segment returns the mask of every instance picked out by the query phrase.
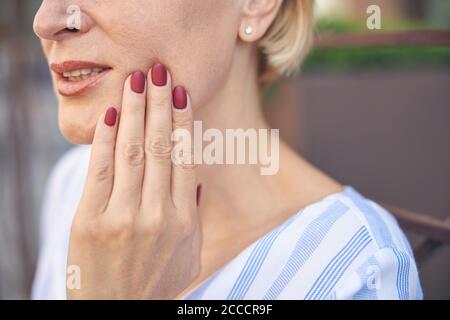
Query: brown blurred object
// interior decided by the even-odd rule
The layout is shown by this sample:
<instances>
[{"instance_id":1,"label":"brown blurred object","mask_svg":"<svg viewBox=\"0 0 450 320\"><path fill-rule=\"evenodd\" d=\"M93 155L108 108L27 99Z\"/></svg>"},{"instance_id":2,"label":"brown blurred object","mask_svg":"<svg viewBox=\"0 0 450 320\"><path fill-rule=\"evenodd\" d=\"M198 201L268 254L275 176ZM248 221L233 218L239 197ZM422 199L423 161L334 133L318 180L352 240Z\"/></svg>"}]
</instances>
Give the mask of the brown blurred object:
<instances>
[{"instance_id":1,"label":"brown blurred object","mask_svg":"<svg viewBox=\"0 0 450 320\"><path fill-rule=\"evenodd\" d=\"M2 7L8 9L10 20L6 27L5 34L14 34L14 37L8 37L6 41L7 53L10 61L8 70L6 88L7 115L9 128L5 131L9 133L9 154L11 158L7 163L11 172L15 177L15 184L11 186L13 199L14 211L16 216L17 232L10 238L15 238L20 249L21 257L20 269L22 267L22 286L26 292L30 292L35 266L35 257L32 251L32 226L29 222L31 207L29 200L32 193L28 180L31 175L29 163L31 147L28 143L31 132L29 132L30 122L30 104L27 100L26 87L27 79L27 42L25 37L28 32L24 23L26 19L26 0L7 0L6 3L2 3Z\"/></svg>"},{"instance_id":2,"label":"brown blurred object","mask_svg":"<svg viewBox=\"0 0 450 320\"><path fill-rule=\"evenodd\" d=\"M303 74L298 80L282 83L279 95L275 94L266 108L267 117L274 128L291 128L280 131L282 138L288 141L310 161L345 185L353 186L364 195L381 203L394 214L407 235L413 247L420 271L426 298L450 298L449 280L450 226L444 222L449 217L450 207L448 195L450 188L450 129L447 122L450 116L448 83L450 83L450 72L443 70L418 70L414 71L389 71L353 74ZM298 97L295 101L289 97Z\"/></svg>"},{"instance_id":3,"label":"brown blurred object","mask_svg":"<svg viewBox=\"0 0 450 320\"><path fill-rule=\"evenodd\" d=\"M438 240L433 240L430 236L429 239L424 241L419 245L416 247L415 252L415 256L419 263L422 263L428 259L429 259L436 253L446 245L450 244L450 241L447 240L446 242ZM448 229L446 230L450 229L450 218L448 218L445 222L445 227Z\"/></svg>"},{"instance_id":4,"label":"brown blurred object","mask_svg":"<svg viewBox=\"0 0 450 320\"><path fill-rule=\"evenodd\" d=\"M410 30L406 31L373 32L362 34L356 34L318 35L315 44L316 47L325 48L361 47L410 46L450 46L450 30ZM428 215L414 212L391 205L385 205L396 217L401 225L406 229L426 237L427 240L417 248L416 254L419 254L419 262L423 263L439 248L450 244L450 226L448 222L450 218L449 214L447 221L444 221L432 218Z\"/></svg>"},{"instance_id":5,"label":"brown blurred object","mask_svg":"<svg viewBox=\"0 0 450 320\"><path fill-rule=\"evenodd\" d=\"M393 31L377 32L353 34L345 34L319 35L316 40L315 47L318 48L356 47L375 47L410 46L450 46L450 30L411 30L407 31Z\"/></svg>"},{"instance_id":6,"label":"brown blurred object","mask_svg":"<svg viewBox=\"0 0 450 320\"><path fill-rule=\"evenodd\" d=\"M266 115L270 122L271 126L275 128L283 128L280 132L282 138L291 146L300 151L306 149L305 142L297 137L306 137L301 133L306 124L292 121L292 119L300 119L301 122L306 118L301 116L301 109L295 108L295 101L300 101L300 91L295 82L286 81L281 83L278 91L268 102L266 109ZM450 244L450 217L445 221L430 217L430 215L415 212L402 208L388 204L382 204L385 208L394 214L403 228L426 238L423 242L416 246L415 252L418 263L425 263L428 258L439 249Z\"/></svg>"},{"instance_id":7,"label":"brown blurred object","mask_svg":"<svg viewBox=\"0 0 450 320\"><path fill-rule=\"evenodd\" d=\"M344 1L336 1L332 12L334 16L338 15L341 18L360 20L366 20L366 10L369 5L378 5L383 10L383 14L390 19L399 19L403 18L416 19L423 17L426 5L426 2L431 0L346 0Z\"/></svg>"},{"instance_id":8,"label":"brown blurred object","mask_svg":"<svg viewBox=\"0 0 450 320\"><path fill-rule=\"evenodd\" d=\"M319 48L365 47L398 46L450 46L450 30L410 30L406 31L396 31L353 34L318 35L315 46ZM416 257L419 263L425 263L428 257L437 251L437 249L450 244L450 217L445 221L432 218L428 215L417 213L390 205L384 206L393 213L405 229L419 234L428 238L415 250Z\"/></svg>"}]
</instances>

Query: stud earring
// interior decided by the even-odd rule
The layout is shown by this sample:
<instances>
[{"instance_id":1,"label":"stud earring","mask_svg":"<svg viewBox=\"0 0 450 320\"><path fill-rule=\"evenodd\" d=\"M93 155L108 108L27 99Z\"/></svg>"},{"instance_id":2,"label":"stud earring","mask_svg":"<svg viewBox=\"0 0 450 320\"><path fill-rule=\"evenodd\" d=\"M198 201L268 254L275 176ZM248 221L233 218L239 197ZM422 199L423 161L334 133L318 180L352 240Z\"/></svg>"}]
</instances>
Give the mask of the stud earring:
<instances>
[{"instance_id":1,"label":"stud earring","mask_svg":"<svg viewBox=\"0 0 450 320\"><path fill-rule=\"evenodd\" d=\"M245 29L245 34L247 35L251 35L253 32L253 28L251 26L247 26Z\"/></svg>"}]
</instances>

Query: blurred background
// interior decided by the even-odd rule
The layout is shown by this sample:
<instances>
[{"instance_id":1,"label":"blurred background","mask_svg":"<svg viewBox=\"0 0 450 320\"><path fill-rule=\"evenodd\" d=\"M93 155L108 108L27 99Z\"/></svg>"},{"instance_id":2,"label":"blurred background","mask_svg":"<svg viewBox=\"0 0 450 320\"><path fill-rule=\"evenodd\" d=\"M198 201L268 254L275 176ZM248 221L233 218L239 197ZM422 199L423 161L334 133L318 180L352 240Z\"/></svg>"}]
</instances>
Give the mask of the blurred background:
<instances>
[{"instance_id":1,"label":"blurred background","mask_svg":"<svg viewBox=\"0 0 450 320\"><path fill-rule=\"evenodd\" d=\"M281 135L310 161L344 184L351 185L370 198L443 220L450 216L450 46L360 46L318 45L308 57L298 78L278 83L264 90L267 115L275 128L280 128ZM57 126L57 103L52 91L48 68L42 54L39 42L32 32L33 16L42 1L36 0L0 0L0 299L25 299L29 297L38 252L40 208L47 177L58 158L71 147L62 137ZM317 0L317 37L352 33L367 34L375 32L366 28L367 7L373 4L380 5L382 16L382 32L416 30L450 30L450 0ZM450 245L441 249L419 266L426 299L450 299ZM422 243L422 236L407 232L413 245Z\"/></svg>"}]
</instances>

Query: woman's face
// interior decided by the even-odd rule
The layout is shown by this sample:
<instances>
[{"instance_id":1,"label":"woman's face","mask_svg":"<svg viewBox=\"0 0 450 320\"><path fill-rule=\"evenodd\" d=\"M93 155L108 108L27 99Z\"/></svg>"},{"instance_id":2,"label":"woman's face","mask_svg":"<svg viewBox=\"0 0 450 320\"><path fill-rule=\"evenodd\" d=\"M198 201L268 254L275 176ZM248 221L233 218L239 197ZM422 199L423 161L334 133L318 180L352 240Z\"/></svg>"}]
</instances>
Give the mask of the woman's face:
<instances>
[{"instance_id":1,"label":"woman's face","mask_svg":"<svg viewBox=\"0 0 450 320\"><path fill-rule=\"evenodd\" d=\"M59 98L59 122L62 133L70 141L78 144L91 142L98 117L108 106L116 106L120 107L123 83L129 74L137 70L148 71L155 62L164 63L170 71L175 83L187 87L195 106L204 105L225 81L233 58L240 26L241 1L229 0L82 0L75 1L57 0L44 0L35 18L35 31L42 40L44 52L49 64L52 68L52 79ZM77 32L67 31L68 7L74 3L81 9L81 29Z\"/></svg>"}]
</instances>

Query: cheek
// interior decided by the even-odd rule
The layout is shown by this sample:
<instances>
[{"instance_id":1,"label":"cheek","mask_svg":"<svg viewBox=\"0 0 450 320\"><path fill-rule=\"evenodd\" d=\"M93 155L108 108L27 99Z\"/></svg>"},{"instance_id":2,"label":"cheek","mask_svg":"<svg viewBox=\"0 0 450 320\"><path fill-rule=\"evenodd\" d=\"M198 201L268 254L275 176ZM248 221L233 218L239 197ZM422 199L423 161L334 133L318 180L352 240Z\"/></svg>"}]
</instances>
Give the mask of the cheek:
<instances>
[{"instance_id":1,"label":"cheek","mask_svg":"<svg viewBox=\"0 0 450 320\"><path fill-rule=\"evenodd\" d=\"M129 19L127 23L111 25L112 29L106 31L120 53L121 68L127 73L131 72L138 68L146 70L150 68L153 63L158 62L165 64L171 72L174 85L184 85L190 93L195 107L199 107L205 105L224 83L229 71L232 62L240 16L240 8L239 1L221 0L163 0L147 1L135 0L134 5L140 3L146 10L126 14L134 19ZM124 7L122 12L128 10Z\"/></svg>"},{"instance_id":2,"label":"cheek","mask_svg":"<svg viewBox=\"0 0 450 320\"><path fill-rule=\"evenodd\" d=\"M232 62L233 50L229 48L224 48L219 53L217 50L218 46L213 49L207 49L203 50L201 55L195 52L189 53L183 58L184 64L179 66L179 76L177 76L190 93L192 97L194 108L199 108L204 106L220 91L227 79Z\"/></svg>"},{"instance_id":3,"label":"cheek","mask_svg":"<svg viewBox=\"0 0 450 320\"><path fill-rule=\"evenodd\" d=\"M237 38L237 32L240 20L238 1L231 2L218 0L212 1L201 1L201 8L193 11L189 12L188 17L194 17L188 27L180 27L179 32L182 36L180 40L183 50L179 51L179 58L184 62L184 67L180 67L181 72L180 77L191 93L194 104L199 107L203 107L220 91L228 77L233 61Z\"/></svg>"},{"instance_id":4,"label":"cheek","mask_svg":"<svg viewBox=\"0 0 450 320\"><path fill-rule=\"evenodd\" d=\"M235 38L232 31L229 30L219 39L213 35L209 37L200 35L197 40L193 39L189 42L197 45L189 47L184 56L184 68L180 67L183 71L180 75L180 77L192 94L193 103L199 107L207 105L212 98L223 88L228 78L234 58Z\"/></svg>"},{"instance_id":5,"label":"cheek","mask_svg":"<svg viewBox=\"0 0 450 320\"><path fill-rule=\"evenodd\" d=\"M158 56L168 65L172 73L174 81L174 85L182 85L186 87L190 93L195 108L201 107L205 105L220 91L228 77L232 65L236 44L237 31L238 22L228 20L216 23L208 21L185 28L178 27L171 36L166 39L160 39Z\"/></svg>"}]
</instances>

